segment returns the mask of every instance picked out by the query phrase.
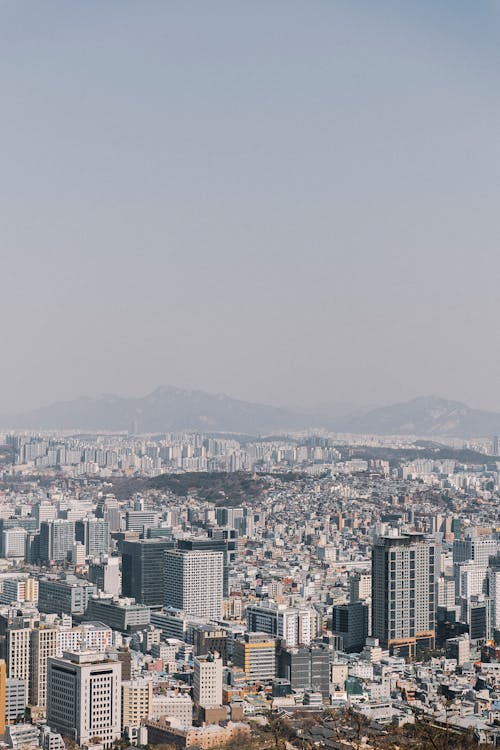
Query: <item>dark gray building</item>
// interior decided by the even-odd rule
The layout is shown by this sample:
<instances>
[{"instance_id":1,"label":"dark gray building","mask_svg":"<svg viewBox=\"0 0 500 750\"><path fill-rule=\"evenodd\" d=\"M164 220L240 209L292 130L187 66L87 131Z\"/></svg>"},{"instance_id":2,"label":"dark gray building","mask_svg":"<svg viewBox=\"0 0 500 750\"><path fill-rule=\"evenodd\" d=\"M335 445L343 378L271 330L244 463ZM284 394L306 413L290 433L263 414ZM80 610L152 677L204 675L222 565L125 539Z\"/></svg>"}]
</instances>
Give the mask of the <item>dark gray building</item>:
<instances>
[{"instance_id":1,"label":"dark gray building","mask_svg":"<svg viewBox=\"0 0 500 750\"><path fill-rule=\"evenodd\" d=\"M293 648L281 648L277 655L278 677L289 682L293 690L301 690L321 693L325 700L329 697L330 660L328 647L321 644L313 644L307 647Z\"/></svg>"},{"instance_id":2,"label":"dark gray building","mask_svg":"<svg viewBox=\"0 0 500 750\"><path fill-rule=\"evenodd\" d=\"M343 649L346 653L355 652L361 652L368 636L369 606L362 602L353 602L351 603L334 606L332 612L332 630L334 635L342 637Z\"/></svg>"},{"instance_id":3,"label":"dark gray building","mask_svg":"<svg viewBox=\"0 0 500 750\"><path fill-rule=\"evenodd\" d=\"M165 551L174 548L174 542L167 539L156 538L130 541L124 541L122 547L122 593L124 597L134 598L136 602L150 606L163 606L165 595Z\"/></svg>"},{"instance_id":4,"label":"dark gray building","mask_svg":"<svg viewBox=\"0 0 500 750\"><path fill-rule=\"evenodd\" d=\"M63 579L39 579L39 591L38 608L40 612L56 614L60 615L64 613L80 616L83 616L87 608L90 598L97 593L97 586L86 580L69 575Z\"/></svg>"}]
</instances>

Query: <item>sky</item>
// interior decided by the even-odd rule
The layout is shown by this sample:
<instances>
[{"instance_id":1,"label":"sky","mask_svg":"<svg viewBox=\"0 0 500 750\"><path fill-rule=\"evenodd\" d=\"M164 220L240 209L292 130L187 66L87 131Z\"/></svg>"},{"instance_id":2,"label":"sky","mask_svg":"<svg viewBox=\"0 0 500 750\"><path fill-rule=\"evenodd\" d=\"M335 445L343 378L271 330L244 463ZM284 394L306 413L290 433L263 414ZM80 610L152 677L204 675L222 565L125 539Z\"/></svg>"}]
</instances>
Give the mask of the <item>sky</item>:
<instances>
[{"instance_id":1,"label":"sky","mask_svg":"<svg viewBox=\"0 0 500 750\"><path fill-rule=\"evenodd\" d=\"M429 393L465 401L472 406L500 411L500 4L495 0L199 0L0 0L0 308L1 324L0 413L9 414L85 394L143 395L162 384L220 392L244 399L304 408L331 401L381 405Z\"/></svg>"}]
</instances>

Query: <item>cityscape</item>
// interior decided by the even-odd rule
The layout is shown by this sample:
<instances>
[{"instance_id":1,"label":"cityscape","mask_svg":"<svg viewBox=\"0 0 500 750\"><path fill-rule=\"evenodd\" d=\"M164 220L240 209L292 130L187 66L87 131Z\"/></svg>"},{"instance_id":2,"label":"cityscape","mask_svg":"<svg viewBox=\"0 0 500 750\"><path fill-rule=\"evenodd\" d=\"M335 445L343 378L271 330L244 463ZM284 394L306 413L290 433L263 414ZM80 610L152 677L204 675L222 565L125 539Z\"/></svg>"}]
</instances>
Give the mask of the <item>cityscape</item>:
<instances>
[{"instance_id":1,"label":"cityscape","mask_svg":"<svg viewBox=\"0 0 500 750\"><path fill-rule=\"evenodd\" d=\"M0 0L0 144L0 750L488 750L500 747L500 12L499 0Z\"/></svg>"},{"instance_id":2,"label":"cityscape","mask_svg":"<svg viewBox=\"0 0 500 750\"><path fill-rule=\"evenodd\" d=\"M355 716L367 747L377 747L382 735L389 743L395 730L410 744L425 727L485 745L499 742L500 588L500 439L496 437L451 446L414 438L378 436L294 435L232 439L201 434L111 435L27 434L3 433L0 491L0 712L6 716L1 730L10 748L41 746L50 750L76 745L93 750L126 744L211 748L234 743L266 746L265 722L279 720L291 745L321 741L327 747L350 746Z\"/></svg>"}]
</instances>

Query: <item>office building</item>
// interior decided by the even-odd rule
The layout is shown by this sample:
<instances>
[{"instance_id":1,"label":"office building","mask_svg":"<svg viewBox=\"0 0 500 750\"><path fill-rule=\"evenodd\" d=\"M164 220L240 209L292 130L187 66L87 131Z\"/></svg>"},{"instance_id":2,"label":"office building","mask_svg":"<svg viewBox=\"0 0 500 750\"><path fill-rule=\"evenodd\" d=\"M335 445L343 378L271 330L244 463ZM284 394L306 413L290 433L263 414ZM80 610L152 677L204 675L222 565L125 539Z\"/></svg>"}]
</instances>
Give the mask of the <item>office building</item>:
<instances>
[{"instance_id":1,"label":"office building","mask_svg":"<svg viewBox=\"0 0 500 750\"><path fill-rule=\"evenodd\" d=\"M370 572L363 571L361 572L354 572L349 577L349 599L351 603L368 600L371 599L372 577Z\"/></svg>"},{"instance_id":2,"label":"office building","mask_svg":"<svg viewBox=\"0 0 500 750\"><path fill-rule=\"evenodd\" d=\"M40 560L45 563L63 562L68 559L72 549L75 536L74 522L63 519L59 519L51 521L43 521L40 525L40 552Z\"/></svg>"},{"instance_id":3,"label":"office building","mask_svg":"<svg viewBox=\"0 0 500 750\"><path fill-rule=\"evenodd\" d=\"M151 611L148 606L140 604L136 604L133 600L124 598L101 598L95 597L90 599L87 614L88 619L92 620L96 620L106 624L111 628L123 632L128 632L136 630L150 623L151 619Z\"/></svg>"},{"instance_id":4,"label":"office building","mask_svg":"<svg viewBox=\"0 0 500 750\"><path fill-rule=\"evenodd\" d=\"M111 628L100 622L84 621L80 625L72 627L59 626L57 630L57 650L55 655L62 656L65 651L76 652L88 650L103 653L112 646L113 641Z\"/></svg>"},{"instance_id":5,"label":"office building","mask_svg":"<svg viewBox=\"0 0 500 750\"><path fill-rule=\"evenodd\" d=\"M409 534L400 536L388 536L378 538L374 545L372 559L372 635L379 640L382 647L390 649L394 653L414 659L418 648L433 648L435 637L435 582L434 561L435 555L434 544L426 539L420 534Z\"/></svg>"},{"instance_id":6,"label":"office building","mask_svg":"<svg viewBox=\"0 0 500 750\"><path fill-rule=\"evenodd\" d=\"M110 748L121 735L121 664L117 661L112 661L92 652L74 653L67 652L63 658L50 657L48 661L47 700L47 724L64 735L71 737L78 745L87 744L92 737L100 737L104 748Z\"/></svg>"},{"instance_id":7,"label":"office building","mask_svg":"<svg viewBox=\"0 0 500 750\"><path fill-rule=\"evenodd\" d=\"M195 537L195 538L179 540L177 544L178 549L192 551L202 551L223 552L223 597L229 596L229 574L230 558L235 554L235 543L228 542L227 540L210 537ZM233 552L228 548L233 546Z\"/></svg>"},{"instance_id":8,"label":"office building","mask_svg":"<svg viewBox=\"0 0 500 750\"><path fill-rule=\"evenodd\" d=\"M274 679L276 675L276 641L264 633L245 633L243 639L234 641L233 646L233 665L241 668L246 673L246 679L250 682L263 682Z\"/></svg>"},{"instance_id":9,"label":"office building","mask_svg":"<svg viewBox=\"0 0 500 750\"><path fill-rule=\"evenodd\" d=\"M332 610L332 630L335 635L342 638L342 649L348 653L362 651L366 640L369 634L368 630L369 618L369 608L367 604L361 601L357 601L346 604L334 606Z\"/></svg>"},{"instance_id":10,"label":"office building","mask_svg":"<svg viewBox=\"0 0 500 750\"><path fill-rule=\"evenodd\" d=\"M93 560L89 565L88 574L88 579L97 586L98 591L115 596L119 596L121 591L121 582L120 559L117 557L111 557L107 555L101 555Z\"/></svg>"},{"instance_id":11,"label":"office building","mask_svg":"<svg viewBox=\"0 0 500 750\"><path fill-rule=\"evenodd\" d=\"M58 629L54 627L41 626L32 630L30 634L30 670L29 693L29 701L32 706L45 707L46 703L47 663L49 657L56 656L57 652L58 636Z\"/></svg>"},{"instance_id":12,"label":"office building","mask_svg":"<svg viewBox=\"0 0 500 750\"><path fill-rule=\"evenodd\" d=\"M10 724L20 721L24 721L27 703L26 696L26 684L24 680L16 678L7 678L5 688L5 721Z\"/></svg>"},{"instance_id":13,"label":"office building","mask_svg":"<svg viewBox=\"0 0 500 750\"><path fill-rule=\"evenodd\" d=\"M249 632L255 632L266 633L275 637L284 642L287 646L294 647L301 645L309 645L312 639L311 626L311 611L308 607L300 608L290 607L283 605L277 605L272 602L246 606L246 612L247 628Z\"/></svg>"},{"instance_id":14,"label":"office building","mask_svg":"<svg viewBox=\"0 0 500 750\"><path fill-rule=\"evenodd\" d=\"M31 629L29 625L18 624L14 621L7 629L2 640L2 647L3 653L6 663L7 678L15 678L23 681L25 694L25 703L28 703L29 693L30 667L30 637Z\"/></svg>"},{"instance_id":15,"label":"office building","mask_svg":"<svg viewBox=\"0 0 500 750\"><path fill-rule=\"evenodd\" d=\"M196 707L203 707L218 706L222 704L222 682L223 667L221 658L213 654L209 654L204 656L195 656L194 661L193 686L193 700Z\"/></svg>"},{"instance_id":16,"label":"office building","mask_svg":"<svg viewBox=\"0 0 500 750\"><path fill-rule=\"evenodd\" d=\"M151 718L152 712L153 688L153 682L144 678L135 680L123 681L121 687L122 711L122 729L126 727L139 727L143 719Z\"/></svg>"},{"instance_id":17,"label":"office building","mask_svg":"<svg viewBox=\"0 0 500 750\"><path fill-rule=\"evenodd\" d=\"M165 552L174 548L174 542L168 539L144 539L133 541L124 541L122 547L122 594L126 597L133 597L138 603L159 607L163 606L165 595Z\"/></svg>"},{"instance_id":18,"label":"office building","mask_svg":"<svg viewBox=\"0 0 500 750\"><path fill-rule=\"evenodd\" d=\"M42 522L51 521L57 519L57 507L46 501L42 501L35 504L32 509L32 515L35 520L36 518L36 528L39 529Z\"/></svg>"},{"instance_id":19,"label":"office building","mask_svg":"<svg viewBox=\"0 0 500 750\"><path fill-rule=\"evenodd\" d=\"M2 546L4 558L23 560L25 556L27 531L24 528L18 527L14 528L4 529L2 533L3 537Z\"/></svg>"},{"instance_id":20,"label":"office building","mask_svg":"<svg viewBox=\"0 0 500 750\"><path fill-rule=\"evenodd\" d=\"M488 566L490 557L496 555L498 548L498 541L489 535L478 535L473 531L464 539L455 539L453 542L453 562L456 563L471 561L475 563L479 566Z\"/></svg>"},{"instance_id":21,"label":"office building","mask_svg":"<svg viewBox=\"0 0 500 750\"><path fill-rule=\"evenodd\" d=\"M39 747L39 739L40 731L38 727L30 723L18 723L16 724L10 724L6 726L5 735L5 743L13 750L24 750L27 748Z\"/></svg>"},{"instance_id":22,"label":"office building","mask_svg":"<svg viewBox=\"0 0 500 750\"><path fill-rule=\"evenodd\" d=\"M99 518L89 518L76 521L75 526L75 537L76 541L84 545L86 557L94 557L109 552L109 547L110 535L109 524L107 520Z\"/></svg>"},{"instance_id":23,"label":"office building","mask_svg":"<svg viewBox=\"0 0 500 750\"><path fill-rule=\"evenodd\" d=\"M33 578L8 578L3 580L3 590L0 596L0 601L9 604L16 602L22 603L27 602L38 602L38 580Z\"/></svg>"},{"instance_id":24,"label":"office building","mask_svg":"<svg viewBox=\"0 0 500 750\"><path fill-rule=\"evenodd\" d=\"M65 750L65 744L61 734L53 731L46 725L42 725L40 729L40 747L44 750Z\"/></svg>"},{"instance_id":25,"label":"office building","mask_svg":"<svg viewBox=\"0 0 500 750\"><path fill-rule=\"evenodd\" d=\"M293 648L281 648L278 653L278 676L288 682L293 690L321 693L323 699L328 699L329 695L330 675L330 661L328 647L321 645L314 645L309 647Z\"/></svg>"},{"instance_id":26,"label":"office building","mask_svg":"<svg viewBox=\"0 0 500 750\"><path fill-rule=\"evenodd\" d=\"M144 534L148 528L158 526L159 518L158 513L153 511L137 510L127 511L125 515L126 529L128 531L135 531L141 534Z\"/></svg>"},{"instance_id":27,"label":"office building","mask_svg":"<svg viewBox=\"0 0 500 750\"><path fill-rule=\"evenodd\" d=\"M165 606L183 610L186 614L208 619L220 619L222 615L223 585L223 555L222 551L180 550L165 550Z\"/></svg>"},{"instance_id":28,"label":"office building","mask_svg":"<svg viewBox=\"0 0 500 750\"><path fill-rule=\"evenodd\" d=\"M64 613L82 617L87 609L91 597L97 594L97 587L87 580L68 574L65 578L43 578L39 580L39 586L38 607L41 612L61 615Z\"/></svg>"},{"instance_id":29,"label":"office building","mask_svg":"<svg viewBox=\"0 0 500 750\"><path fill-rule=\"evenodd\" d=\"M173 690L158 694L154 694L152 700L152 713L151 718L157 720L163 717L175 721L182 726L191 726L193 722L193 702L188 693L180 692Z\"/></svg>"}]
</instances>

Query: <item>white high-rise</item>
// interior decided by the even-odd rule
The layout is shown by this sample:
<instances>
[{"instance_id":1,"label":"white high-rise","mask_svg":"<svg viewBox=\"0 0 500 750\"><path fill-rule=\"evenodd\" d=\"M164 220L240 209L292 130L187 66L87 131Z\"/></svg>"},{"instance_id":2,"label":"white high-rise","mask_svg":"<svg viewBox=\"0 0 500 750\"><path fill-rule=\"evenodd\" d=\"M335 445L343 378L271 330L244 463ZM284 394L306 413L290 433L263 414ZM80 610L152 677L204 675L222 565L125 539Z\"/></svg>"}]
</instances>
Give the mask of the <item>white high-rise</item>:
<instances>
[{"instance_id":1,"label":"white high-rise","mask_svg":"<svg viewBox=\"0 0 500 750\"><path fill-rule=\"evenodd\" d=\"M223 686L222 675L222 659L216 655L210 654L202 656L197 656L194 660L193 689L193 699L196 707L206 707L222 705L222 690Z\"/></svg>"},{"instance_id":2,"label":"white high-rise","mask_svg":"<svg viewBox=\"0 0 500 750\"><path fill-rule=\"evenodd\" d=\"M121 662L108 660L102 655L91 652L74 653L66 652L64 658L52 657L48 659L47 680L47 722L52 728L73 739L80 745L88 743L91 738L100 737L104 747L108 749L121 734Z\"/></svg>"},{"instance_id":3,"label":"white high-rise","mask_svg":"<svg viewBox=\"0 0 500 750\"><path fill-rule=\"evenodd\" d=\"M302 645L309 645L313 637L311 624L313 615L312 610L306 607L298 608L269 602L268 604L251 605L247 606L246 611L247 628L249 632L263 632L274 636L286 642L286 646L295 647Z\"/></svg>"},{"instance_id":4,"label":"white high-rise","mask_svg":"<svg viewBox=\"0 0 500 750\"><path fill-rule=\"evenodd\" d=\"M220 619L222 615L224 554L220 551L198 550L165 550L165 605L184 611L188 615L212 619Z\"/></svg>"}]
</instances>

